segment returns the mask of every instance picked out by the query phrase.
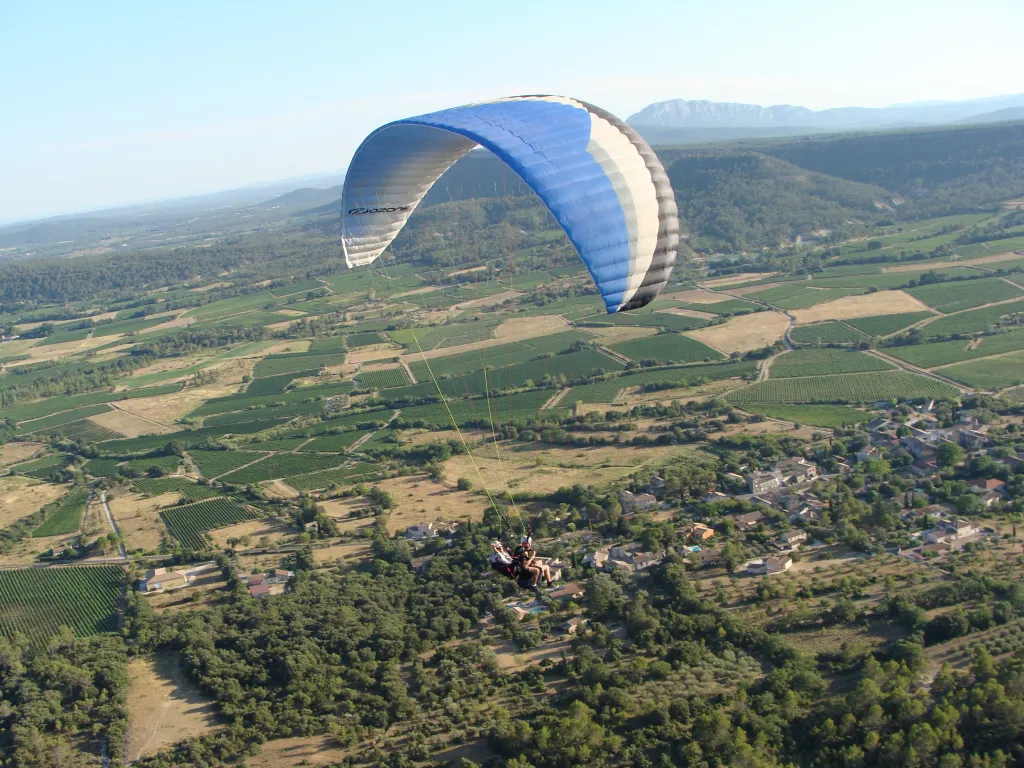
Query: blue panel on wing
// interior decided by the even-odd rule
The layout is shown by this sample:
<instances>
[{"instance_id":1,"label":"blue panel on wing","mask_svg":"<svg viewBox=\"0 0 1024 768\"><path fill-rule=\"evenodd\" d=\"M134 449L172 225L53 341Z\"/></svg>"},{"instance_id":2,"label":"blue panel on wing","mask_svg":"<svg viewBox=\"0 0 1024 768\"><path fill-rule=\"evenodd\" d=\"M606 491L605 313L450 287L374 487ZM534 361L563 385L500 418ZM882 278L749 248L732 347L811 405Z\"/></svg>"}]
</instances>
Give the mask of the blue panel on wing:
<instances>
[{"instance_id":1,"label":"blue panel on wing","mask_svg":"<svg viewBox=\"0 0 1024 768\"><path fill-rule=\"evenodd\" d=\"M547 206L576 248L598 286L609 312L615 312L622 302L630 270L629 234L620 200L605 172L587 149L590 140L591 118L587 110L567 104L539 99L515 99L446 110L398 122L446 129L470 138L491 150L523 178Z\"/></svg>"}]
</instances>

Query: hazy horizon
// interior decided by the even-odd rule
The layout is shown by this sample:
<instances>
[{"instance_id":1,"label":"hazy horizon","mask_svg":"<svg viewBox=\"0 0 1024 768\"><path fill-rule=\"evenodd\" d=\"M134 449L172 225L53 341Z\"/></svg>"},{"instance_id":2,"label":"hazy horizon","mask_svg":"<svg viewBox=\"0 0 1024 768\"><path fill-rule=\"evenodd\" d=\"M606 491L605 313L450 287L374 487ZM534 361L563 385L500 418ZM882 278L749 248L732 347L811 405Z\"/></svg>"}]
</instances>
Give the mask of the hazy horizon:
<instances>
[{"instance_id":1,"label":"hazy horizon","mask_svg":"<svg viewBox=\"0 0 1024 768\"><path fill-rule=\"evenodd\" d=\"M90 6L46 2L0 7L0 66L13 75L3 79L0 94L8 118L0 128L0 162L5 172L0 197L0 222L12 222L191 196L343 170L359 141L374 127L399 117L517 93L562 93L593 102L624 118L653 102L679 98L772 105L789 104L815 109L977 99L1021 92L1015 36L1024 25L1024 7L1009 0L984 0L968 8L952 2L861 2L855 12L800 0L771 8L746 0L725 6L684 9L664 2L635 5L623 16L620 4L570 2L490 10L486 23L466 5L427 9L408 0L395 0L382 15L378 6L347 9L322 1L283 11L268 4L227 3L214 9L191 1L167 7L111 2Z\"/></svg>"}]
</instances>

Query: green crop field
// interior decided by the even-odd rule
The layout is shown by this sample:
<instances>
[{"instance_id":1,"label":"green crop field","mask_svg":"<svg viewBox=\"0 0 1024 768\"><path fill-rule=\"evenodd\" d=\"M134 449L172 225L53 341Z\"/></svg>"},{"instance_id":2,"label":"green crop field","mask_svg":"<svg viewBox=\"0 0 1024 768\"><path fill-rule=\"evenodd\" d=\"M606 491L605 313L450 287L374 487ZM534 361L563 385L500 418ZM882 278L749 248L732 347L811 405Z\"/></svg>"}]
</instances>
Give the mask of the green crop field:
<instances>
[{"instance_id":1,"label":"green crop field","mask_svg":"<svg viewBox=\"0 0 1024 768\"><path fill-rule=\"evenodd\" d=\"M105 323L97 325L93 334L94 338L127 333L136 333L171 320L172 318L170 316L158 318L140 318L121 320L110 323Z\"/></svg>"},{"instance_id":2,"label":"green crop field","mask_svg":"<svg viewBox=\"0 0 1024 768\"><path fill-rule=\"evenodd\" d=\"M588 341L592 339L592 335L576 331L570 331L517 342L436 358L429 361L429 366L436 377L449 376L458 376L480 370L487 366L504 367L533 360L547 353L558 353L566 350L578 341ZM430 373L426 362L420 360L409 363L413 374L420 381L430 381Z\"/></svg>"},{"instance_id":3,"label":"green crop field","mask_svg":"<svg viewBox=\"0 0 1024 768\"><path fill-rule=\"evenodd\" d=\"M200 445L210 438L217 438L229 434L252 434L285 423L280 419L267 419L267 420L215 427L210 427L173 433L110 441L99 444L98 448L106 454L121 455L144 453L163 447L174 440L180 442L187 448Z\"/></svg>"},{"instance_id":4,"label":"green crop field","mask_svg":"<svg viewBox=\"0 0 1024 768\"><path fill-rule=\"evenodd\" d=\"M305 370L286 373L281 375L255 379L249 383L244 393L245 397L252 397L272 394L284 391L293 379L318 375L318 367Z\"/></svg>"},{"instance_id":5,"label":"green crop field","mask_svg":"<svg viewBox=\"0 0 1024 768\"><path fill-rule=\"evenodd\" d=\"M11 637L17 632L24 633L32 643L39 645L55 634L61 626L68 626L78 637L116 631L118 627L117 612L125 577L124 570L115 566L95 567L56 567L0 571L0 635Z\"/></svg>"},{"instance_id":6,"label":"green crop field","mask_svg":"<svg viewBox=\"0 0 1024 768\"><path fill-rule=\"evenodd\" d=\"M492 338L494 329L501 322L500 318L482 320L408 329L389 331L389 336L396 342L415 352L420 349L426 351L447 346L452 346Z\"/></svg>"},{"instance_id":7,"label":"green crop field","mask_svg":"<svg viewBox=\"0 0 1024 768\"><path fill-rule=\"evenodd\" d=\"M1024 329L982 337L978 340L957 340L916 345L886 348L886 353L922 368L928 368L1024 349Z\"/></svg>"},{"instance_id":8,"label":"green crop field","mask_svg":"<svg viewBox=\"0 0 1024 768\"><path fill-rule=\"evenodd\" d=\"M192 504L164 509L160 514L170 535L185 548L197 550L207 549L209 545L204 535L208 531L232 525L246 520L253 519L256 515L235 502L225 498L218 498Z\"/></svg>"},{"instance_id":9,"label":"green crop field","mask_svg":"<svg viewBox=\"0 0 1024 768\"><path fill-rule=\"evenodd\" d=\"M844 322L872 336L886 336L897 332L929 317L934 317L932 312L910 312L908 313L901 313L849 319Z\"/></svg>"},{"instance_id":10,"label":"green crop field","mask_svg":"<svg viewBox=\"0 0 1024 768\"><path fill-rule=\"evenodd\" d=\"M171 477L173 478L140 478L132 481L133 485L146 496L156 496L166 493L176 493L190 500L199 501L216 497L221 495L220 491L204 486L183 478Z\"/></svg>"},{"instance_id":11,"label":"green crop field","mask_svg":"<svg viewBox=\"0 0 1024 768\"><path fill-rule=\"evenodd\" d=\"M634 360L654 360L660 363L681 363L707 361L721 359L721 353L694 339L679 333L663 333L655 336L645 337L623 342L613 345L614 350Z\"/></svg>"},{"instance_id":12,"label":"green crop field","mask_svg":"<svg viewBox=\"0 0 1024 768\"><path fill-rule=\"evenodd\" d=\"M308 280L294 282L275 288L270 289L271 293L276 296L285 296L319 290L325 287L325 283L317 279L310 279Z\"/></svg>"},{"instance_id":13,"label":"green crop field","mask_svg":"<svg viewBox=\"0 0 1024 768\"><path fill-rule=\"evenodd\" d=\"M959 398L959 391L956 387L933 379L901 371L884 371L840 375L779 379L771 379L753 384L729 394L727 399L738 404L752 402L775 403L863 403L896 399L903 400Z\"/></svg>"},{"instance_id":14,"label":"green crop field","mask_svg":"<svg viewBox=\"0 0 1024 768\"><path fill-rule=\"evenodd\" d=\"M866 335L840 321L828 321L809 325L797 326L790 331L790 338L794 343L807 345L850 344L858 343L867 339Z\"/></svg>"},{"instance_id":15,"label":"green crop field","mask_svg":"<svg viewBox=\"0 0 1024 768\"><path fill-rule=\"evenodd\" d=\"M47 456L17 465L14 469L25 475L39 479L46 479L51 477L55 471L59 470L69 465L72 461L72 457L67 454L56 454L58 455Z\"/></svg>"},{"instance_id":16,"label":"green crop field","mask_svg":"<svg viewBox=\"0 0 1024 768\"><path fill-rule=\"evenodd\" d=\"M47 537L74 533L80 529L82 515L86 508L89 498L89 491L84 488L75 488L67 495L61 499L45 507L44 521L30 533L32 537Z\"/></svg>"},{"instance_id":17,"label":"green crop field","mask_svg":"<svg viewBox=\"0 0 1024 768\"><path fill-rule=\"evenodd\" d=\"M267 356L257 363L254 369L254 376L259 378L276 376L287 373L292 373L297 376L301 372L311 370L318 371L321 366L334 366L343 364L345 359L345 353L340 351L333 354L315 354L301 353L286 355L275 355Z\"/></svg>"},{"instance_id":18,"label":"green crop field","mask_svg":"<svg viewBox=\"0 0 1024 768\"><path fill-rule=\"evenodd\" d=\"M772 362L770 370L770 378L776 379L807 376L838 374L888 370L894 368L890 363L859 351L826 348L803 350L783 353Z\"/></svg>"},{"instance_id":19,"label":"green crop field","mask_svg":"<svg viewBox=\"0 0 1024 768\"><path fill-rule=\"evenodd\" d=\"M933 271L948 278L977 278L985 274L977 270L965 267L952 267L933 270L929 269L923 269L919 271L893 272L882 274L867 274L847 275L835 277L823 277L815 276L814 284L829 288L851 288L887 290L897 289L920 280L922 275Z\"/></svg>"},{"instance_id":20,"label":"green crop field","mask_svg":"<svg viewBox=\"0 0 1024 768\"><path fill-rule=\"evenodd\" d=\"M974 388L994 391L1024 384L1024 350L999 357L964 363L941 369L942 374Z\"/></svg>"},{"instance_id":21,"label":"green crop field","mask_svg":"<svg viewBox=\"0 0 1024 768\"><path fill-rule=\"evenodd\" d=\"M389 340L385 335L378 331L371 332L355 333L349 334L346 338L346 342L349 347L356 347L387 343Z\"/></svg>"},{"instance_id":22,"label":"green crop field","mask_svg":"<svg viewBox=\"0 0 1024 768\"><path fill-rule=\"evenodd\" d=\"M323 413L324 407L321 401L286 404L274 407L258 408L249 410L220 414L205 418L203 422L205 427L226 427L230 425L240 425L257 421L280 420L289 420L301 416Z\"/></svg>"},{"instance_id":23,"label":"green crop field","mask_svg":"<svg viewBox=\"0 0 1024 768\"><path fill-rule=\"evenodd\" d=\"M869 421L871 417L871 413L840 405L790 405L778 403L742 403L742 409L749 412L763 415L768 417L802 424L832 428L839 428Z\"/></svg>"},{"instance_id":24,"label":"green crop field","mask_svg":"<svg viewBox=\"0 0 1024 768\"><path fill-rule=\"evenodd\" d=\"M394 368L359 372L355 377L359 384L360 390L385 389L409 385L410 381L404 369L400 366Z\"/></svg>"},{"instance_id":25,"label":"green crop field","mask_svg":"<svg viewBox=\"0 0 1024 768\"><path fill-rule=\"evenodd\" d=\"M93 458L86 462L84 467L87 472L95 477L117 477L120 473L117 459L99 458Z\"/></svg>"},{"instance_id":26,"label":"green crop field","mask_svg":"<svg viewBox=\"0 0 1024 768\"><path fill-rule=\"evenodd\" d=\"M122 467L125 472L137 472L146 473L151 468L155 467L166 473L172 473L176 471L182 459L175 455L167 455L161 456L146 457L130 460L123 463Z\"/></svg>"},{"instance_id":27,"label":"green crop field","mask_svg":"<svg viewBox=\"0 0 1024 768\"><path fill-rule=\"evenodd\" d=\"M55 434L72 439L87 442L99 442L122 438L122 434L106 428L84 419L49 429L47 434Z\"/></svg>"},{"instance_id":28,"label":"green crop field","mask_svg":"<svg viewBox=\"0 0 1024 768\"><path fill-rule=\"evenodd\" d=\"M25 422L19 423L19 429L28 434L43 432L51 428L60 426L111 410L110 406L103 404L97 404L82 407Z\"/></svg>"},{"instance_id":29,"label":"green crop field","mask_svg":"<svg viewBox=\"0 0 1024 768\"><path fill-rule=\"evenodd\" d=\"M54 345L74 341L80 341L86 339L91 332L91 328L84 328L71 331L53 333L38 343L34 346L40 347Z\"/></svg>"},{"instance_id":30,"label":"green crop field","mask_svg":"<svg viewBox=\"0 0 1024 768\"><path fill-rule=\"evenodd\" d=\"M317 339L313 341L309 348L309 352L318 354L325 353L343 353L347 348L344 334L330 337Z\"/></svg>"},{"instance_id":31,"label":"green crop field","mask_svg":"<svg viewBox=\"0 0 1024 768\"><path fill-rule=\"evenodd\" d=\"M289 431L282 435L278 435L275 439L284 439L323 434L339 428L348 428L352 427L367 429L381 426L390 420L393 413L391 408L381 408L352 414L347 413L316 424Z\"/></svg>"},{"instance_id":32,"label":"green crop field","mask_svg":"<svg viewBox=\"0 0 1024 768\"><path fill-rule=\"evenodd\" d=\"M611 314L602 314L587 318L587 322L597 325L615 325L653 327L663 328L676 331L685 331L704 327L710 324L710 321L704 319L657 311L648 312L638 311ZM673 305L664 304L661 308Z\"/></svg>"},{"instance_id":33,"label":"green crop field","mask_svg":"<svg viewBox=\"0 0 1024 768\"><path fill-rule=\"evenodd\" d=\"M368 433L364 431L353 431L334 435L326 435L315 439L300 448L300 452L343 452L359 439Z\"/></svg>"},{"instance_id":34,"label":"green crop field","mask_svg":"<svg viewBox=\"0 0 1024 768\"><path fill-rule=\"evenodd\" d=\"M351 381L297 388L284 393L247 397L244 393L222 398L211 399L188 415L194 417L201 417L235 411L240 411L260 406L297 403L319 398L349 393L354 388Z\"/></svg>"},{"instance_id":35,"label":"green crop field","mask_svg":"<svg viewBox=\"0 0 1024 768\"><path fill-rule=\"evenodd\" d=\"M264 453L244 451L216 451L190 450L189 455L202 473L204 477L213 478L232 471L244 465L268 456Z\"/></svg>"},{"instance_id":36,"label":"green crop field","mask_svg":"<svg viewBox=\"0 0 1024 768\"><path fill-rule=\"evenodd\" d=\"M764 289L747 294L751 299L771 304L775 304L780 301L793 298L814 291L808 280L800 280L773 287L769 287Z\"/></svg>"},{"instance_id":37,"label":"green crop field","mask_svg":"<svg viewBox=\"0 0 1024 768\"><path fill-rule=\"evenodd\" d=\"M238 484L254 483L279 478L286 478L293 475L305 474L335 467L345 461L345 457L333 454L297 454L288 453L273 455L252 465L232 472L220 478L222 482Z\"/></svg>"},{"instance_id":38,"label":"green crop field","mask_svg":"<svg viewBox=\"0 0 1024 768\"><path fill-rule=\"evenodd\" d=\"M929 306L947 314L970 309L994 302L1016 299L1024 295L1024 290L999 278L986 278L982 279L923 285L906 291Z\"/></svg>"},{"instance_id":39,"label":"green crop field","mask_svg":"<svg viewBox=\"0 0 1024 768\"><path fill-rule=\"evenodd\" d=\"M376 464L359 463L316 473L291 477L287 480L288 484L300 491L326 488L334 484L341 485L350 485L363 482L368 482L380 476L382 468Z\"/></svg>"},{"instance_id":40,"label":"green crop field","mask_svg":"<svg viewBox=\"0 0 1024 768\"><path fill-rule=\"evenodd\" d=\"M680 388L695 386L708 381L752 375L756 370L756 364L751 361L743 361L704 365L694 365L633 372L601 381L574 387L562 400L563 404L570 405L578 400L587 403L611 403L622 388L637 386L659 386L673 385Z\"/></svg>"},{"instance_id":41,"label":"green crop field","mask_svg":"<svg viewBox=\"0 0 1024 768\"><path fill-rule=\"evenodd\" d=\"M684 302L678 304L678 308L721 315L730 314L746 314L752 312L758 311L762 309L759 305L739 299L727 299L723 301L707 304L688 303Z\"/></svg>"},{"instance_id":42,"label":"green crop field","mask_svg":"<svg viewBox=\"0 0 1024 768\"><path fill-rule=\"evenodd\" d=\"M51 415L85 406L128 399L166 394L179 391L181 385L175 384L161 387L143 388L125 392L113 393L106 391L70 396L56 396L4 409L4 416L18 422Z\"/></svg>"},{"instance_id":43,"label":"green crop field","mask_svg":"<svg viewBox=\"0 0 1024 768\"><path fill-rule=\"evenodd\" d=\"M933 321L927 323L921 327L922 334L926 336L944 336L982 332L1000 323L1000 319L1008 315L1024 313L1024 299L968 311L945 317L940 317Z\"/></svg>"},{"instance_id":44,"label":"green crop field","mask_svg":"<svg viewBox=\"0 0 1024 768\"><path fill-rule=\"evenodd\" d=\"M269 440L249 443L244 444L246 448L257 451L273 451L286 452L293 451L307 441L307 438L299 437L294 438L289 438Z\"/></svg>"}]
</instances>

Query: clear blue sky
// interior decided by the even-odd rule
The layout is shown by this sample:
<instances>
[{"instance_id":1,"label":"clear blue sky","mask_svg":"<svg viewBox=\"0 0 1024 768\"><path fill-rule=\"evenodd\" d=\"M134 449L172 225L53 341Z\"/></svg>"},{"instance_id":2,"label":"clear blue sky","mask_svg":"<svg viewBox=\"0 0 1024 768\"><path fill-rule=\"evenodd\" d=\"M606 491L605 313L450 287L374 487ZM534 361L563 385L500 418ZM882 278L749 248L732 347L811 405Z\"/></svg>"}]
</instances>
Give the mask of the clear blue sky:
<instances>
[{"instance_id":1,"label":"clear blue sky","mask_svg":"<svg viewBox=\"0 0 1024 768\"><path fill-rule=\"evenodd\" d=\"M343 169L362 136L386 120L478 100L520 93L559 93L586 99L624 117L655 101L679 97L824 107L980 97L1024 91L1020 54L1024 19L1023 0L797 0L667 1L529 0L501 3L448 0L378 0L202 2L0 0L0 222L230 188L256 182Z\"/></svg>"}]
</instances>

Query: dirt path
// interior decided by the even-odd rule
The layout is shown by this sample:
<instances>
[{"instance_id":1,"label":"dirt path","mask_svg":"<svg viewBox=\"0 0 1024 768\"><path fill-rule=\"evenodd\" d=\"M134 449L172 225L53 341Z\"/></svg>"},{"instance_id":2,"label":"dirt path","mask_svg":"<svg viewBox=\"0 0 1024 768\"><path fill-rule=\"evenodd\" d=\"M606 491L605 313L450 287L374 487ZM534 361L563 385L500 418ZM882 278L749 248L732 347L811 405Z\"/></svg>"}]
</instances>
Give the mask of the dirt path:
<instances>
[{"instance_id":1,"label":"dirt path","mask_svg":"<svg viewBox=\"0 0 1024 768\"><path fill-rule=\"evenodd\" d=\"M118 538L119 546L119 553L121 558L127 558L127 553L120 530L118 528L108 504L105 491L100 491L100 502L103 509L109 525L112 530Z\"/></svg>"},{"instance_id":2,"label":"dirt path","mask_svg":"<svg viewBox=\"0 0 1024 768\"><path fill-rule=\"evenodd\" d=\"M399 361L401 365L404 369L410 381L410 383L414 385L419 383L410 368L406 360L400 356Z\"/></svg>"},{"instance_id":3,"label":"dirt path","mask_svg":"<svg viewBox=\"0 0 1024 768\"><path fill-rule=\"evenodd\" d=\"M866 350L866 353L890 363L905 371L923 376L955 386L960 392L969 394L974 391L960 383L925 369L912 365L907 362L886 354L878 350L873 349L871 350Z\"/></svg>"},{"instance_id":4,"label":"dirt path","mask_svg":"<svg viewBox=\"0 0 1024 768\"><path fill-rule=\"evenodd\" d=\"M558 391L542 405L540 410L544 410L553 408L560 403L571 390L571 386Z\"/></svg>"},{"instance_id":5,"label":"dirt path","mask_svg":"<svg viewBox=\"0 0 1024 768\"><path fill-rule=\"evenodd\" d=\"M185 466L185 474L194 474L199 480L203 477L201 470L186 450L183 457Z\"/></svg>"},{"instance_id":6,"label":"dirt path","mask_svg":"<svg viewBox=\"0 0 1024 768\"><path fill-rule=\"evenodd\" d=\"M624 364L627 365L634 362L632 359L605 346L598 346L599 350L615 360Z\"/></svg>"},{"instance_id":7,"label":"dirt path","mask_svg":"<svg viewBox=\"0 0 1024 768\"><path fill-rule=\"evenodd\" d=\"M351 453L356 452L358 448L367 442L381 430L377 430L369 431L367 434L361 437L346 450L345 453ZM396 409L387 423L382 429L387 429L398 417L401 413L401 409Z\"/></svg>"}]
</instances>

